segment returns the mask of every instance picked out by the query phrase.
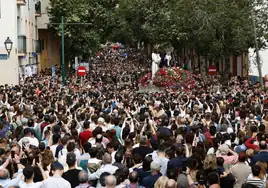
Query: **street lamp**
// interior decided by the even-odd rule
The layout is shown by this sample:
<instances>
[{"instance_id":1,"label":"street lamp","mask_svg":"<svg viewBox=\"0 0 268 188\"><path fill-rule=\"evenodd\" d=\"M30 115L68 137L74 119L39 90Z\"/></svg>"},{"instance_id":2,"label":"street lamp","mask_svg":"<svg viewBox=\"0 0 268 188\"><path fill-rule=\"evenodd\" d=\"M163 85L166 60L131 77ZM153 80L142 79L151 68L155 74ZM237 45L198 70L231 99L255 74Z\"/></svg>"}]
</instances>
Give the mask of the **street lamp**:
<instances>
[{"instance_id":1,"label":"street lamp","mask_svg":"<svg viewBox=\"0 0 268 188\"><path fill-rule=\"evenodd\" d=\"M10 39L8 36L4 43L5 45L6 50L8 53L8 58L10 55L10 53L12 49L13 43Z\"/></svg>"}]
</instances>

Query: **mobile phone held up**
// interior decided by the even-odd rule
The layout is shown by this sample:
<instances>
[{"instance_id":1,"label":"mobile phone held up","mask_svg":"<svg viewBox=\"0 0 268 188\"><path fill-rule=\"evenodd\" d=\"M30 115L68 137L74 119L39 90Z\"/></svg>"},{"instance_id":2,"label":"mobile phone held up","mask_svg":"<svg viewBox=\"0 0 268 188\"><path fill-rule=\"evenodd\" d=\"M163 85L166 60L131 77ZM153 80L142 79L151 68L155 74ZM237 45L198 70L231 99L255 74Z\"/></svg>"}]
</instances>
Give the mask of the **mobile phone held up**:
<instances>
[{"instance_id":1,"label":"mobile phone held up","mask_svg":"<svg viewBox=\"0 0 268 188\"><path fill-rule=\"evenodd\" d=\"M11 158L14 159L15 157L15 151L11 151Z\"/></svg>"}]
</instances>

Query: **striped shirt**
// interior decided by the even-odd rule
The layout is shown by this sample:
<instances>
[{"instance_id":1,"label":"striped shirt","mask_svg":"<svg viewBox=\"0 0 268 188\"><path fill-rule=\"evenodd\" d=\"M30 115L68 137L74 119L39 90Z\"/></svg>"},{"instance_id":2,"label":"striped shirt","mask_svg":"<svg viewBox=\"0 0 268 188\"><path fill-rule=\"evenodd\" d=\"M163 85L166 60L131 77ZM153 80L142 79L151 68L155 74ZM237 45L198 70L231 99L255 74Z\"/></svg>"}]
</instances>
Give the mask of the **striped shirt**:
<instances>
[{"instance_id":1,"label":"striped shirt","mask_svg":"<svg viewBox=\"0 0 268 188\"><path fill-rule=\"evenodd\" d=\"M266 186L266 184L264 180L258 179L251 179L247 180L247 183L251 184L259 188L265 188Z\"/></svg>"}]
</instances>

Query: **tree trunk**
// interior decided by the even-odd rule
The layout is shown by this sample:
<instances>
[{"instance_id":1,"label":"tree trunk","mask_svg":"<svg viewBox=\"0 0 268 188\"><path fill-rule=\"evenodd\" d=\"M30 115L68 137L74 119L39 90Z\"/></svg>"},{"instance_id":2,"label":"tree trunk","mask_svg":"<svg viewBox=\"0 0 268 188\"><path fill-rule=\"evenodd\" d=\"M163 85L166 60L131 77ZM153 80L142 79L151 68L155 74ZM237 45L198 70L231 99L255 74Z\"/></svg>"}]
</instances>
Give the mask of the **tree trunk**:
<instances>
[{"instance_id":1,"label":"tree trunk","mask_svg":"<svg viewBox=\"0 0 268 188\"><path fill-rule=\"evenodd\" d=\"M148 44L147 48L148 46L147 51L147 55L150 57L152 53L153 49L152 48L152 44L150 43L148 43Z\"/></svg>"},{"instance_id":2,"label":"tree trunk","mask_svg":"<svg viewBox=\"0 0 268 188\"><path fill-rule=\"evenodd\" d=\"M205 57L205 71L207 74L207 67L209 66L208 59L209 58Z\"/></svg>"},{"instance_id":3,"label":"tree trunk","mask_svg":"<svg viewBox=\"0 0 268 188\"><path fill-rule=\"evenodd\" d=\"M146 54L147 57L147 48L148 44L147 41L144 41L144 49L143 49L145 54Z\"/></svg>"},{"instance_id":4,"label":"tree trunk","mask_svg":"<svg viewBox=\"0 0 268 188\"><path fill-rule=\"evenodd\" d=\"M225 58L225 68L224 72L228 74L230 74L230 55L226 55Z\"/></svg>"},{"instance_id":5,"label":"tree trunk","mask_svg":"<svg viewBox=\"0 0 268 188\"><path fill-rule=\"evenodd\" d=\"M224 57L225 61L225 68L223 76L224 74L224 80L229 80L230 72L230 55L225 55L225 59Z\"/></svg>"},{"instance_id":6,"label":"tree trunk","mask_svg":"<svg viewBox=\"0 0 268 188\"><path fill-rule=\"evenodd\" d=\"M199 54L198 56L198 63L199 73L201 73L201 59Z\"/></svg>"}]
</instances>

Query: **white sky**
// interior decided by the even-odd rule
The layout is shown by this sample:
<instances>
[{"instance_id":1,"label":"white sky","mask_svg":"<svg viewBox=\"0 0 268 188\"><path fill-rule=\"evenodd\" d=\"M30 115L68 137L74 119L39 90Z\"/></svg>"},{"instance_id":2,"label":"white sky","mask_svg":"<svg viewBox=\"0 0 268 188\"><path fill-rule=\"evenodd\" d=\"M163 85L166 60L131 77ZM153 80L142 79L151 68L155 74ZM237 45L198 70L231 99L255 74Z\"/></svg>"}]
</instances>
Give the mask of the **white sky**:
<instances>
[{"instance_id":1,"label":"white sky","mask_svg":"<svg viewBox=\"0 0 268 188\"><path fill-rule=\"evenodd\" d=\"M264 49L266 50L260 50L259 52L262 65L262 76L266 76L264 75L268 74L268 49ZM253 59L255 58L256 60L256 53L254 53L254 49L249 49L249 56L250 66L249 75L259 76L258 75L258 71L257 66L253 63L257 61Z\"/></svg>"}]
</instances>

